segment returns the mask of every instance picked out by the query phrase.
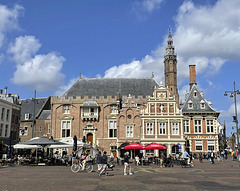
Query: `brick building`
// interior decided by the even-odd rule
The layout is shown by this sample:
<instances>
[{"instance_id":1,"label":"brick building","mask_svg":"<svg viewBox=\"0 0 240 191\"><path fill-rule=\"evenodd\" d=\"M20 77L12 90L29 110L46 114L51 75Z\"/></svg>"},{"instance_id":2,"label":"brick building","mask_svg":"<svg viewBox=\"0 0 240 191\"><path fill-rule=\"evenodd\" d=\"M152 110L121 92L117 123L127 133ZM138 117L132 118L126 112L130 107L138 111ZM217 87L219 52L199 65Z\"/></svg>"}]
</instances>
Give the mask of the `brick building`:
<instances>
[{"instance_id":1,"label":"brick building","mask_svg":"<svg viewBox=\"0 0 240 191\"><path fill-rule=\"evenodd\" d=\"M186 146L189 151L195 153L204 152L206 153L212 151L216 152L219 150L218 139L218 127L219 123L218 121L218 117L220 113L216 111L212 108L212 104L211 101L207 101L204 97L203 93L199 90L197 86L196 79L195 65L189 65L190 73L190 92L186 94L186 98L184 103L182 106L182 112L184 117L183 120L184 130L186 141L187 141Z\"/></svg>"},{"instance_id":2,"label":"brick building","mask_svg":"<svg viewBox=\"0 0 240 191\"><path fill-rule=\"evenodd\" d=\"M108 151L112 151L116 157L122 155L124 146L132 142L138 142L144 145L154 142L167 146L166 154L174 154L179 152L180 145L182 150L186 148L192 152L207 151L212 149L217 151L218 145L217 120L219 113L212 108L210 103L206 101L202 94L198 89L196 83L195 66L190 66L190 92L186 97L185 103L179 106L179 97L177 85L177 57L174 51L172 36L169 30L166 52L164 56L164 65L165 85L164 87L161 81L160 85L152 78L117 78L111 79L101 78L85 79L80 77L78 81L61 97L51 97L51 118L52 136L56 139L60 139L76 135L80 141L83 137L94 146L96 145ZM160 151L146 151L150 154L158 155Z\"/></svg>"},{"instance_id":3,"label":"brick building","mask_svg":"<svg viewBox=\"0 0 240 191\"><path fill-rule=\"evenodd\" d=\"M51 132L50 124L50 120L51 112L50 114L51 109L50 102L50 97L46 98L41 98L27 99L21 100L21 109L20 134L20 138L21 142L26 141L32 138L33 137L41 137L45 136L49 137ZM33 126L33 122L35 119L34 128L32 128Z\"/></svg>"}]
</instances>

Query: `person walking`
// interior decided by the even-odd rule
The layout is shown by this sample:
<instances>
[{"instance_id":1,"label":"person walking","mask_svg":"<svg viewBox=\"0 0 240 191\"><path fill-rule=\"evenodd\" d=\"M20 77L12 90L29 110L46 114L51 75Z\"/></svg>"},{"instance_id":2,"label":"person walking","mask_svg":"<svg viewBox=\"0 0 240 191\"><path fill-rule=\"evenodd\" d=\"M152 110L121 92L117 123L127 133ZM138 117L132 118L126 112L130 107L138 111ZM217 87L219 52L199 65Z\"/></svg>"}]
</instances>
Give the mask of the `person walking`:
<instances>
[{"instance_id":1,"label":"person walking","mask_svg":"<svg viewBox=\"0 0 240 191\"><path fill-rule=\"evenodd\" d=\"M199 155L199 162L202 163L202 152L200 150Z\"/></svg>"},{"instance_id":2,"label":"person walking","mask_svg":"<svg viewBox=\"0 0 240 191\"><path fill-rule=\"evenodd\" d=\"M99 151L99 154L98 152L96 160L98 168L98 172L99 174L102 168L102 158L101 151Z\"/></svg>"},{"instance_id":3,"label":"person walking","mask_svg":"<svg viewBox=\"0 0 240 191\"><path fill-rule=\"evenodd\" d=\"M129 170L129 175L130 175L134 174L131 172L131 167L129 163L129 152L126 152L124 156L124 175L127 175L127 167Z\"/></svg>"},{"instance_id":4,"label":"person walking","mask_svg":"<svg viewBox=\"0 0 240 191\"><path fill-rule=\"evenodd\" d=\"M105 150L101 160L102 168L102 169L99 174L100 177L103 173L104 172L106 176L109 174L106 173L107 163L107 154L106 156L107 152Z\"/></svg>"},{"instance_id":5,"label":"person walking","mask_svg":"<svg viewBox=\"0 0 240 191\"><path fill-rule=\"evenodd\" d=\"M210 152L211 163L214 164L214 155L215 157L213 150L212 150L211 154Z\"/></svg>"}]
</instances>

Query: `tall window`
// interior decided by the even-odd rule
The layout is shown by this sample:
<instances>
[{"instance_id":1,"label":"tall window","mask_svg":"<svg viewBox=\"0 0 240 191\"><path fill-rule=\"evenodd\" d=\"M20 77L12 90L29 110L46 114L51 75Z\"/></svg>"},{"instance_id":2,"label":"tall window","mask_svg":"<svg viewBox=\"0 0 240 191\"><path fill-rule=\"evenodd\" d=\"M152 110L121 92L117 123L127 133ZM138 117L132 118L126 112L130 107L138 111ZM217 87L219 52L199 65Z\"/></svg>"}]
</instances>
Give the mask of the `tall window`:
<instances>
[{"instance_id":1,"label":"tall window","mask_svg":"<svg viewBox=\"0 0 240 191\"><path fill-rule=\"evenodd\" d=\"M39 132L42 132L42 126L39 126Z\"/></svg>"},{"instance_id":2,"label":"tall window","mask_svg":"<svg viewBox=\"0 0 240 191\"><path fill-rule=\"evenodd\" d=\"M201 133L202 131L201 120L195 120L194 127L195 129L195 133Z\"/></svg>"},{"instance_id":3,"label":"tall window","mask_svg":"<svg viewBox=\"0 0 240 191\"><path fill-rule=\"evenodd\" d=\"M51 127L49 123L48 125L48 134L52 133L51 132Z\"/></svg>"},{"instance_id":4,"label":"tall window","mask_svg":"<svg viewBox=\"0 0 240 191\"><path fill-rule=\"evenodd\" d=\"M208 145L208 151L214 151L215 145L214 140L209 140L207 141Z\"/></svg>"},{"instance_id":5,"label":"tall window","mask_svg":"<svg viewBox=\"0 0 240 191\"><path fill-rule=\"evenodd\" d=\"M133 125L127 125L126 128L127 133L126 134L127 137L133 137Z\"/></svg>"},{"instance_id":6,"label":"tall window","mask_svg":"<svg viewBox=\"0 0 240 191\"><path fill-rule=\"evenodd\" d=\"M201 151L202 149L202 141L201 140L197 140L195 141L196 151Z\"/></svg>"},{"instance_id":7,"label":"tall window","mask_svg":"<svg viewBox=\"0 0 240 191\"><path fill-rule=\"evenodd\" d=\"M0 124L0 138L3 134L2 132L3 130L3 124Z\"/></svg>"},{"instance_id":8,"label":"tall window","mask_svg":"<svg viewBox=\"0 0 240 191\"><path fill-rule=\"evenodd\" d=\"M153 135L153 123L148 123L146 124L147 130L147 135Z\"/></svg>"},{"instance_id":9,"label":"tall window","mask_svg":"<svg viewBox=\"0 0 240 191\"><path fill-rule=\"evenodd\" d=\"M68 105L64 105L64 112L65 114L69 114L70 112L70 106Z\"/></svg>"},{"instance_id":10,"label":"tall window","mask_svg":"<svg viewBox=\"0 0 240 191\"><path fill-rule=\"evenodd\" d=\"M6 125L5 128L5 137L9 136L8 135L8 125Z\"/></svg>"},{"instance_id":11,"label":"tall window","mask_svg":"<svg viewBox=\"0 0 240 191\"><path fill-rule=\"evenodd\" d=\"M160 122L159 125L159 134L162 135L162 134L166 134L166 125L165 124L167 123L163 122Z\"/></svg>"},{"instance_id":12,"label":"tall window","mask_svg":"<svg viewBox=\"0 0 240 191\"><path fill-rule=\"evenodd\" d=\"M6 121L9 121L9 117L10 111L11 110L7 109L6 116Z\"/></svg>"},{"instance_id":13,"label":"tall window","mask_svg":"<svg viewBox=\"0 0 240 191\"><path fill-rule=\"evenodd\" d=\"M2 108L1 119L2 121L4 118L5 108Z\"/></svg>"},{"instance_id":14,"label":"tall window","mask_svg":"<svg viewBox=\"0 0 240 191\"><path fill-rule=\"evenodd\" d=\"M69 121L62 121L62 137L70 137L71 127L71 122Z\"/></svg>"},{"instance_id":15,"label":"tall window","mask_svg":"<svg viewBox=\"0 0 240 191\"><path fill-rule=\"evenodd\" d=\"M178 135L179 133L179 124L177 123L172 123L172 134L174 135Z\"/></svg>"},{"instance_id":16,"label":"tall window","mask_svg":"<svg viewBox=\"0 0 240 191\"><path fill-rule=\"evenodd\" d=\"M213 124L213 120L207 120L207 132L209 133L213 133L214 131Z\"/></svg>"},{"instance_id":17,"label":"tall window","mask_svg":"<svg viewBox=\"0 0 240 191\"><path fill-rule=\"evenodd\" d=\"M189 120L185 120L183 121L184 127L184 131L185 133L189 133Z\"/></svg>"},{"instance_id":18,"label":"tall window","mask_svg":"<svg viewBox=\"0 0 240 191\"><path fill-rule=\"evenodd\" d=\"M26 136L28 135L28 127L26 125L23 130L23 135Z\"/></svg>"},{"instance_id":19,"label":"tall window","mask_svg":"<svg viewBox=\"0 0 240 191\"><path fill-rule=\"evenodd\" d=\"M109 121L109 138L112 138L117 137L117 130L116 121Z\"/></svg>"}]
</instances>

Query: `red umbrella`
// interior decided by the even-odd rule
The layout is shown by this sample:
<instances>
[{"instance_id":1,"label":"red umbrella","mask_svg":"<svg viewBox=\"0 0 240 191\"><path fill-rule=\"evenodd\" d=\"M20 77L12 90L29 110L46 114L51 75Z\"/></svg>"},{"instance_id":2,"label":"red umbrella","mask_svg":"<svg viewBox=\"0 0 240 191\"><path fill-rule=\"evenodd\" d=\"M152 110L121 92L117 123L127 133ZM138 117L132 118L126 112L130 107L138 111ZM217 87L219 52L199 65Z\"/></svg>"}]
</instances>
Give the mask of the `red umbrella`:
<instances>
[{"instance_id":1,"label":"red umbrella","mask_svg":"<svg viewBox=\"0 0 240 191\"><path fill-rule=\"evenodd\" d=\"M153 149L166 149L166 147L160 144L154 142L154 143L151 144L145 147L146 150Z\"/></svg>"},{"instance_id":2,"label":"red umbrella","mask_svg":"<svg viewBox=\"0 0 240 191\"><path fill-rule=\"evenodd\" d=\"M138 149L144 149L145 147L144 146L137 143L132 143L124 147L125 150Z\"/></svg>"}]
</instances>

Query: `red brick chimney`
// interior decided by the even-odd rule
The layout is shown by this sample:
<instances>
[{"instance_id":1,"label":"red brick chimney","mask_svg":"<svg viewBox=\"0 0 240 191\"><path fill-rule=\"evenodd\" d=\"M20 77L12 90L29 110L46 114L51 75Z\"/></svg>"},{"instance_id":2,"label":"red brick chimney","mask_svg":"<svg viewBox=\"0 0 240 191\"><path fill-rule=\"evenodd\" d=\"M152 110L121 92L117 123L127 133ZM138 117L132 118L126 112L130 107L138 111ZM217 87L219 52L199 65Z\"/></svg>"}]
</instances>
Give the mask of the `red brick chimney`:
<instances>
[{"instance_id":1,"label":"red brick chimney","mask_svg":"<svg viewBox=\"0 0 240 191\"><path fill-rule=\"evenodd\" d=\"M190 87L190 91L191 89L194 83L195 84L197 85L196 80L196 76L195 65L189 65L190 79L190 85L189 83Z\"/></svg>"}]
</instances>

